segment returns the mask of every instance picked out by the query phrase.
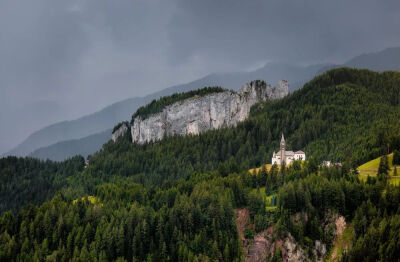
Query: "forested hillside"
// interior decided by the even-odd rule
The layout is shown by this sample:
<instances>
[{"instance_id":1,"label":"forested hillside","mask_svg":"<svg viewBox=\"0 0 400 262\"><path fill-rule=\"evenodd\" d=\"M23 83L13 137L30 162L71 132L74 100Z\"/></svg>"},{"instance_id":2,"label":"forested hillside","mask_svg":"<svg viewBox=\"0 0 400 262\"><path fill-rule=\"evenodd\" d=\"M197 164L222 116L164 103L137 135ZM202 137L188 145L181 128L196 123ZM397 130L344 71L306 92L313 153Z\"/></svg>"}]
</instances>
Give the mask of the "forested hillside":
<instances>
[{"instance_id":1,"label":"forested hillside","mask_svg":"<svg viewBox=\"0 0 400 262\"><path fill-rule=\"evenodd\" d=\"M98 152L89 158L90 165L83 169L83 159L79 157L63 163L43 162L27 159L5 159L0 168L2 196L23 198L27 187L47 193L30 195L26 202L4 207L20 211L3 212L0 218L0 261L243 261L251 250L256 235L264 238L270 248L264 251L266 258L272 261L281 261L287 254L287 242L295 243L300 255L311 260L328 257L334 241L338 230L335 222L339 216L353 226L355 234L350 236L353 246L339 257L346 261L398 261L399 253L393 252L400 243L397 237L400 196L399 188L388 184L384 175L360 181L355 166L391 151L400 149L400 125L398 121L400 112L400 73L390 72L381 73L343 68L329 71L308 83L300 90L280 100L254 105L250 118L234 128L210 131L196 136L174 137L142 145L133 144L128 133L115 143L110 141ZM289 145L293 150L302 149L307 153L308 161L296 162L288 168L273 166L270 171L262 170L256 174L249 174L248 169L269 162L273 151L278 149L281 132L285 134ZM239 209L248 211L249 215L242 228L237 229L235 213ZM321 160L341 161L343 165L329 168L318 166ZM37 186L42 176L51 181L41 188Z\"/></svg>"},{"instance_id":2,"label":"forested hillside","mask_svg":"<svg viewBox=\"0 0 400 262\"><path fill-rule=\"evenodd\" d=\"M109 142L102 151L94 155L89 173L98 179L113 174L131 177L140 182L146 181L152 184L179 177L186 177L195 172L205 172L216 169L220 166L229 171L239 167L248 168L271 162L272 151L279 149L279 137L284 133L290 149L297 150L301 149L318 161L327 160L345 162L348 166L353 167L386 153L389 145L391 150L400 148L400 106L400 73L396 72L377 73L372 71L343 68L329 71L306 84L303 88L280 100L265 103L254 106L251 117L234 128L211 131L197 136L175 137L144 145L132 144L127 136L116 144Z\"/></svg>"},{"instance_id":3,"label":"forested hillside","mask_svg":"<svg viewBox=\"0 0 400 262\"><path fill-rule=\"evenodd\" d=\"M53 197L55 192L65 186L67 182L67 178L83 170L84 164L84 158L77 156L60 163L49 161L43 161L31 158L25 158L9 157L0 159L0 213L10 209L18 210L20 207L29 203L38 204Z\"/></svg>"}]
</instances>

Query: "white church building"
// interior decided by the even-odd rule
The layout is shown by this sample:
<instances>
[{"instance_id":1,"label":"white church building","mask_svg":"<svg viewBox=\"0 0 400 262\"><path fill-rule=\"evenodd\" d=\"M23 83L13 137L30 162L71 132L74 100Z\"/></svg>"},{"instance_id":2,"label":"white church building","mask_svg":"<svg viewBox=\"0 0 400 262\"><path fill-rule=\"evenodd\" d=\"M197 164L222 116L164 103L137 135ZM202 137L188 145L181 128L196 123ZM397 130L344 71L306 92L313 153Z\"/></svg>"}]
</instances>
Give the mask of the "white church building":
<instances>
[{"instance_id":1,"label":"white church building","mask_svg":"<svg viewBox=\"0 0 400 262\"><path fill-rule=\"evenodd\" d=\"M286 151L286 144L283 133L282 136L280 144L280 150L276 153L274 152L273 154L271 163L274 164L281 165L282 161L287 165L289 165L292 161L297 160L305 160L306 156L304 152L302 151L295 151L297 152L290 151Z\"/></svg>"}]
</instances>

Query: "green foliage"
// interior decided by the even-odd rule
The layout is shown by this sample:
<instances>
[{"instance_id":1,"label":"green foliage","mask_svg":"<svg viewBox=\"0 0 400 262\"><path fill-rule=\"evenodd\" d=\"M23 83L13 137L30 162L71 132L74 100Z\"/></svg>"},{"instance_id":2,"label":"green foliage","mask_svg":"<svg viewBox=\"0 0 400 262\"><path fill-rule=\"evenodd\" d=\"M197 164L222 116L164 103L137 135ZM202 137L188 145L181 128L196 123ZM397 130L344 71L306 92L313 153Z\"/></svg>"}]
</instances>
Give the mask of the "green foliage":
<instances>
[{"instance_id":1,"label":"green foliage","mask_svg":"<svg viewBox=\"0 0 400 262\"><path fill-rule=\"evenodd\" d=\"M329 71L306 84L303 88L280 100L256 105L252 110L251 117L236 127L210 131L196 136L174 137L143 145L132 144L128 139L121 139L116 143L108 143L101 152L94 155L91 162L92 168L84 175L91 179L100 181L109 180L109 174L133 177L136 182L151 184L158 184L178 178L185 178L196 172L207 172L218 169L226 175L224 168L242 169L259 166L270 161L273 151L279 147L279 137L284 131L289 147L295 150L304 149L308 157L314 160L308 168L316 171L317 164L323 160L342 161L346 168L351 168L383 154L387 151L387 144L397 146L400 132L400 108L397 103L399 95L400 73L394 72L377 73L365 70L343 68Z\"/></svg>"},{"instance_id":2,"label":"green foliage","mask_svg":"<svg viewBox=\"0 0 400 262\"><path fill-rule=\"evenodd\" d=\"M375 158L387 151L387 145L395 149L400 148L400 124L396 120L400 117L399 98L400 74L395 72L377 73L364 70L335 69L316 78L301 89L281 100L260 104L252 108L251 117L236 127L210 131L196 136L174 137L142 145L133 144L127 134L116 143L110 142L90 158L90 166L83 168L83 158L79 157L60 163L28 159L7 158L0 160L2 214L0 218L0 261L235 261L241 261L243 257L235 221L234 208L248 208L250 215L246 236L251 238L253 234L273 226L276 240L282 239L290 233L305 250L311 250L318 239L329 246L333 240L334 217L338 214L345 216L348 222L353 221L356 244L344 257L348 261L363 261L362 253L370 261L397 261L398 232L400 189L372 178L363 183L353 171L356 164ZM307 161L280 168L275 165L269 171L262 169L258 174L250 175L247 169L269 162L273 150L279 147L279 137L283 130L292 149L305 149L308 155ZM151 114L171 103L185 98L185 93L156 101L151 105L138 111L141 116ZM326 159L343 162L343 167L318 167L319 162ZM272 260L280 261L282 255L278 247ZM270 195L276 202L272 210ZM383 161L381 170L386 169Z\"/></svg>"},{"instance_id":3,"label":"green foliage","mask_svg":"<svg viewBox=\"0 0 400 262\"><path fill-rule=\"evenodd\" d=\"M204 182L184 181L165 189L147 188L135 183L113 184L105 184L97 187L96 197L103 203L99 206L84 198L73 201L66 201L60 195L41 205L24 208L17 213L7 212L0 218L0 260L14 261L29 257L35 257L41 261L52 256L57 261L79 260L84 261L142 261L150 259L152 261L193 261L202 259L231 261L241 256L240 244L235 223L233 218L234 214L232 205L235 201L230 185L237 183L241 179L237 176L222 179L218 177Z\"/></svg>"},{"instance_id":4,"label":"green foliage","mask_svg":"<svg viewBox=\"0 0 400 262\"><path fill-rule=\"evenodd\" d=\"M63 162L42 161L38 159L10 157L0 159L0 213L10 209L17 210L21 207L29 203L39 204L50 198L67 183L67 178L83 170L84 165L84 161L83 157L77 156Z\"/></svg>"},{"instance_id":5,"label":"green foliage","mask_svg":"<svg viewBox=\"0 0 400 262\"><path fill-rule=\"evenodd\" d=\"M245 238L248 239L253 239L255 232L249 229L245 229L244 234Z\"/></svg>"},{"instance_id":6,"label":"green foliage","mask_svg":"<svg viewBox=\"0 0 400 262\"><path fill-rule=\"evenodd\" d=\"M187 99L194 96L204 96L211 93L216 93L225 91L227 90L220 87L206 87L199 89L190 91L182 93L176 93L172 95L168 96L161 97L160 99L154 100L148 104L137 109L137 111L133 114L132 118L132 122L136 117L140 117L143 119L147 118L150 115L155 114L160 112L167 106L179 101Z\"/></svg>"},{"instance_id":7,"label":"green foliage","mask_svg":"<svg viewBox=\"0 0 400 262\"><path fill-rule=\"evenodd\" d=\"M394 149L393 156L393 161L392 159L393 163L391 164L396 165L400 165L400 151L396 149L395 151Z\"/></svg>"},{"instance_id":8,"label":"green foliage","mask_svg":"<svg viewBox=\"0 0 400 262\"><path fill-rule=\"evenodd\" d=\"M378 169L378 177L381 179L386 181L388 176L388 173L390 169L389 166L388 159L387 155L385 155L381 157Z\"/></svg>"},{"instance_id":9,"label":"green foliage","mask_svg":"<svg viewBox=\"0 0 400 262\"><path fill-rule=\"evenodd\" d=\"M353 222L355 235L353 242L353 248L348 251L343 257L343 261L397 261L400 259L400 255L397 251L400 244L398 233L400 229L400 216L398 207L400 204L400 195L399 188L391 186L386 189L386 193L381 199L379 203L368 201L363 202L357 210Z\"/></svg>"}]
</instances>

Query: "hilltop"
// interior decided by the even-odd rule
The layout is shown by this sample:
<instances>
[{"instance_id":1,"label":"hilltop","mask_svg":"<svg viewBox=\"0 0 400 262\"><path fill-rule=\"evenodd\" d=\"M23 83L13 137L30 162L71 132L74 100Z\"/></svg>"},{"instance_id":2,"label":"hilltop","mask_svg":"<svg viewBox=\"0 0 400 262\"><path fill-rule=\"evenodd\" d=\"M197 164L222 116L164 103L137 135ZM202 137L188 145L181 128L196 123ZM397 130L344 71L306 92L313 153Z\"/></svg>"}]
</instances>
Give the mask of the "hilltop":
<instances>
[{"instance_id":1,"label":"hilltop","mask_svg":"<svg viewBox=\"0 0 400 262\"><path fill-rule=\"evenodd\" d=\"M372 53L368 53L355 57L344 63L339 65L331 64L319 64L306 66L283 63L269 63L258 69L248 72L214 73L193 81L167 88L144 97L136 97L117 102L99 111L72 121L65 121L54 124L41 129L33 133L20 144L5 155L12 155L25 156L40 148L49 146L62 141L66 148L55 146L59 149L58 155L68 157L70 152L63 153L62 150L68 151L68 147L75 147L69 145L69 141L83 138L94 134L98 135L109 129L118 122L129 119L133 111L160 97L173 94L179 92L184 92L197 89L206 86L220 86L224 88L237 90L242 84L255 79L266 79L273 84L280 79L286 79L290 84L290 90L291 92L300 88L308 81L317 75L321 74L330 69L343 66L381 71L388 70L399 70L399 60L400 48L389 48L378 52ZM45 149L40 150L45 159L51 157L54 146L47 153ZM72 153L79 154L83 153L78 146ZM101 140L94 148L100 148L103 144Z\"/></svg>"},{"instance_id":2,"label":"hilltop","mask_svg":"<svg viewBox=\"0 0 400 262\"><path fill-rule=\"evenodd\" d=\"M206 131L223 127L229 127L234 126L248 117L251 107L255 104L263 101L279 99L288 94L288 83L284 80L279 81L277 85L273 87L261 80L255 80L243 85L238 92L231 90L224 90L220 88L205 88L197 90L165 97L155 101L144 107L138 109L132 118L130 130L131 134L132 142L141 144L162 139L167 137L189 135L197 135ZM127 131L127 126L122 126L122 130L117 130L113 135L114 139L117 133L122 134Z\"/></svg>"},{"instance_id":3,"label":"hilltop","mask_svg":"<svg viewBox=\"0 0 400 262\"><path fill-rule=\"evenodd\" d=\"M319 162L327 159L337 162L344 162L350 165L358 165L381 155L385 152L387 144L396 144L399 139L400 123L396 120L400 117L399 100L400 73L394 72L379 73L366 70L342 68L329 71L317 77L308 83L301 89L278 101L270 101L254 106L248 119L234 128L215 130L200 135L180 138L172 137L144 147L131 144L130 139L122 139L116 144L110 143L106 144L103 151L93 156L96 169L109 168L102 164L104 160L113 161L114 152L120 152L118 162L125 163L118 167L119 172L132 174L146 172L145 179L153 180L152 176L162 170L163 176L158 179L168 179L169 174L187 174L187 170L207 171L218 168L219 161L230 167L234 163L239 166L244 165L250 168L259 166L270 161L273 150L279 147L278 139L284 131L288 145L293 148L303 148L307 155Z\"/></svg>"},{"instance_id":4,"label":"hilltop","mask_svg":"<svg viewBox=\"0 0 400 262\"><path fill-rule=\"evenodd\" d=\"M108 141L100 151L92 155L87 163L80 157L59 163L21 158L7 158L0 162L2 210L12 208L15 212L5 211L0 218L0 256L4 261L27 260L32 257L39 260L50 259L57 261L79 260L84 261L106 260L113 261L244 261L260 257L275 261L282 259L312 261L341 257L347 261L375 260L396 261L400 258L391 246L399 245L398 232L400 197L399 189L382 179L360 180L354 169L361 164L383 155L389 146L393 150L400 150L400 107L400 73L339 68L327 72L315 78L299 90L281 99L254 104L247 119L234 126L211 130L196 135L173 136L143 144L133 143L128 132L115 141ZM305 148L307 159L284 168L273 168L251 175L248 170L270 161L272 152L278 147L282 131L290 148ZM324 159L342 162L344 166L322 167L317 164Z\"/></svg>"}]
</instances>

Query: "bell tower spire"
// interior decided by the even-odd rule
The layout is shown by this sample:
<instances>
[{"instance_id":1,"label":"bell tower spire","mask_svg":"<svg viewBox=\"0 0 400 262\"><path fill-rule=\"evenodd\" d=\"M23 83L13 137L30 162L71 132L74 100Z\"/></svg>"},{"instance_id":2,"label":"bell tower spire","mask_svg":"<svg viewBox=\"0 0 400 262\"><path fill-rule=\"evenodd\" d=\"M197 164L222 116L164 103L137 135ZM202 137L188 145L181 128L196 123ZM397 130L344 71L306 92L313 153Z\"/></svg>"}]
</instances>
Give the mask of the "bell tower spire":
<instances>
[{"instance_id":1,"label":"bell tower spire","mask_svg":"<svg viewBox=\"0 0 400 262\"><path fill-rule=\"evenodd\" d=\"M282 132L282 136L280 144L280 150L281 156L280 154L281 162L281 163L286 162L286 145L283 133Z\"/></svg>"}]
</instances>

